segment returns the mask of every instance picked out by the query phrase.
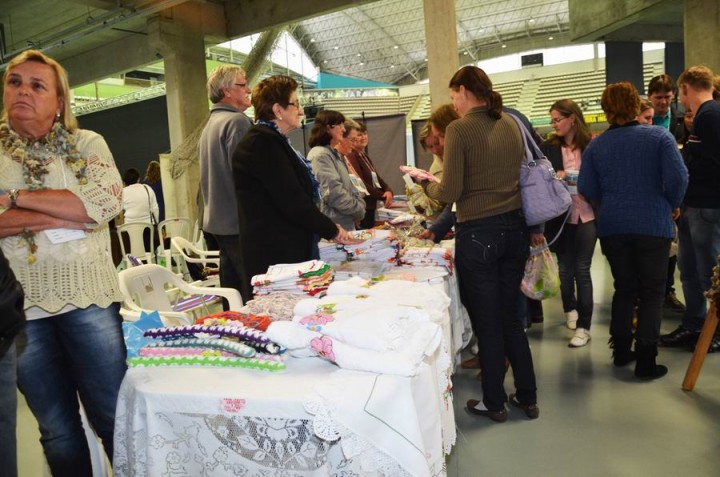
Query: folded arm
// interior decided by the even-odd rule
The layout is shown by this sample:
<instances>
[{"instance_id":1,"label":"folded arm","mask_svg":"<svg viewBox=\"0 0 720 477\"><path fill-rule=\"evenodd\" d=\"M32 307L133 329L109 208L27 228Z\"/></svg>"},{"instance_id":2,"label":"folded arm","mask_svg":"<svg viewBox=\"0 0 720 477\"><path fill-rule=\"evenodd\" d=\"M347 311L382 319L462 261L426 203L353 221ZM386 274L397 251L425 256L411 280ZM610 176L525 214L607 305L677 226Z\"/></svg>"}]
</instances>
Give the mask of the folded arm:
<instances>
[{"instance_id":1,"label":"folded arm","mask_svg":"<svg viewBox=\"0 0 720 477\"><path fill-rule=\"evenodd\" d=\"M18 235L26 229L35 232L58 228L85 229L85 223L56 217L40 212L23 209L9 209L0 214L0 238Z\"/></svg>"}]
</instances>

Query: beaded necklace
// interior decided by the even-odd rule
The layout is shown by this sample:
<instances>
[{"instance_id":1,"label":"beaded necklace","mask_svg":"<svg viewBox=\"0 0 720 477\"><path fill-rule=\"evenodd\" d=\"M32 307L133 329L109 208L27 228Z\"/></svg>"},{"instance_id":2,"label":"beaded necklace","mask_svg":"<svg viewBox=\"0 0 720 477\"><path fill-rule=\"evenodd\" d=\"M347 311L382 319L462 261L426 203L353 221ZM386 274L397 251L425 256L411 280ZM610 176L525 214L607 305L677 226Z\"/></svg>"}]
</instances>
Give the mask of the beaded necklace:
<instances>
[{"instance_id":1,"label":"beaded necklace","mask_svg":"<svg viewBox=\"0 0 720 477\"><path fill-rule=\"evenodd\" d=\"M61 122L56 121L47 135L36 140L25 139L15 132L7 121L0 124L0 147L16 162L22 165L24 181L30 191L45 189L44 180L48 172L47 165L57 157L64 157L66 165L81 185L87 184L88 180L86 175L87 161L76 148L76 136L66 129ZM35 240L35 232L26 228L19 234L28 249L28 263L33 264L36 259L35 254L37 247Z\"/></svg>"}]
</instances>

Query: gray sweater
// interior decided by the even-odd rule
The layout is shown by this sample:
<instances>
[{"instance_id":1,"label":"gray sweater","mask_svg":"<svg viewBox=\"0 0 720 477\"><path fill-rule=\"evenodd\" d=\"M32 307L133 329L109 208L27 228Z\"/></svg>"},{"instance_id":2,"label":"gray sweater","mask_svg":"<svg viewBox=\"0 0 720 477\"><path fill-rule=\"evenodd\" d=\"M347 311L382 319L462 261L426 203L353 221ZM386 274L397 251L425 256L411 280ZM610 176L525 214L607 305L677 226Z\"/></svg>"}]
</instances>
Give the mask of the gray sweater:
<instances>
[{"instance_id":1,"label":"gray sweater","mask_svg":"<svg viewBox=\"0 0 720 477\"><path fill-rule=\"evenodd\" d=\"M240 140L252 125L251 120L242 112L231 106L222 103L218 103L212 106L210 117L202 133L198 146L200 170L200 185L204 202L203 221L203 230L216 235L235 235L239 234L238 221L238 212L232 168L232 157L235 149Z\"/></svg>"},{"instance_id":2,"label":"gray sweater","mask_svg":"<svg viewBox=\"0 0 720 477\"><path fill-rule=\"evenodd\" d=\"M362 219L365 214L365 202L359 191L355 188L351 181L346 163L339 153L334 150L329 146L315 146L309 151L308 158L312 163L312 168L320 184L321 205L320 210L334 222L347 230L355 230L355 222Z\"/></svg>"}]
</instances>

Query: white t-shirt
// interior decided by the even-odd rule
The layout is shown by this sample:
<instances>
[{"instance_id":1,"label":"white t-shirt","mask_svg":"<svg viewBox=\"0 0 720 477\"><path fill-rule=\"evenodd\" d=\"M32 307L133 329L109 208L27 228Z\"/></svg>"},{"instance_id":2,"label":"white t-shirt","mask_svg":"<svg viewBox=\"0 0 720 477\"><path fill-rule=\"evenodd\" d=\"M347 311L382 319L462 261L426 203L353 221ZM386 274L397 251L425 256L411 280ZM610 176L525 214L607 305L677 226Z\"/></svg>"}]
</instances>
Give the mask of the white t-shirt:
<instances>
[{"instance_id":1,"label":"white t-shirt","mask_svg":"<svg viewBox=\"0 0 720 477\"><path fill-rule=\"evenodd\" d=\"M124 223L137 223L141 222L150 223L150 212L151 210L156 223L159 217L159 208L154 191L147 185L136 183L123 188L122 205L124 212Z\"/></svg>"}]
</instances>

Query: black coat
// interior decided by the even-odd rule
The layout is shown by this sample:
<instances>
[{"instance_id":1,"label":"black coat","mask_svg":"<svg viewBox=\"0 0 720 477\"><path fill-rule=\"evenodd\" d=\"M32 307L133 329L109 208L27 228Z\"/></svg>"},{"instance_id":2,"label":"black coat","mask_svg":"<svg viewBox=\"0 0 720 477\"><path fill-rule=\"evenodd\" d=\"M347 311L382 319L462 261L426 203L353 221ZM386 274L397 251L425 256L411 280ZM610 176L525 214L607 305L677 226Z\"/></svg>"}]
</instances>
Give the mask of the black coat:
<instances>
[{"instance_id":1,"label":"black coat","mask_svg":"<svg viewBox=\"0 0 720 477\"><path fill-rule=\"evenodd\" d=\"M14 274L6 258L0 249L0 359L4 356L10 346L15 336L23 327L25 323L24 304L24 296L22 288L20 284L16 279Z\"/></svg>"},{"instance_id":2,"label":"black coat","mask_svg":"<svg viewBox=\"0 0 720 477\"><path fill-rule=\"evenodd\" d=\"M238 207L240 244L243 266L242 281L248 285L241 292L246 299L251 289L250 280L254 275L265 273L270 265L281 263L296 263L311 260L312 242L314 234L329 240L337 234L337 226L317 208L312 198L312 183L305 168L300 162L295 152L284 137L276 131L264 124L251 127L236 148L232 160L233 171Z\"/></svg>"},{"instance_id":3,"label":"black coat","mask_svg":"<svg viewBox=\"0 0 720 477\"><path fill-rule=\"evenodd\" d=\"M539 145L541 150L551 163L554 171L564 171L562 152L561 147L548 140ZM565 213L545 223L544 234L549 243L557 234L565 221L566 215ZM568 229L564 228L562 233L550 247L550 250L556 253L561 253L565 252L567 236L566 230Z\"/></svg>"}]
</instances>

